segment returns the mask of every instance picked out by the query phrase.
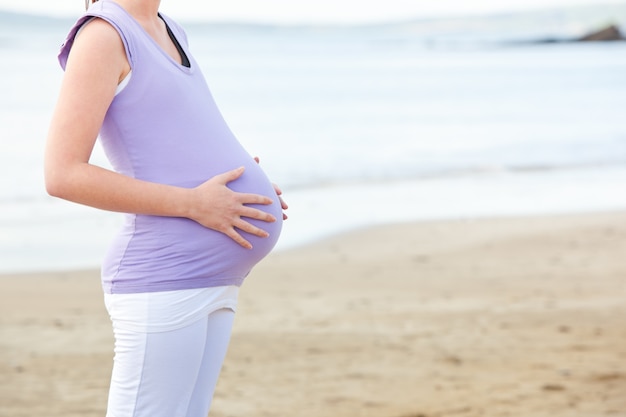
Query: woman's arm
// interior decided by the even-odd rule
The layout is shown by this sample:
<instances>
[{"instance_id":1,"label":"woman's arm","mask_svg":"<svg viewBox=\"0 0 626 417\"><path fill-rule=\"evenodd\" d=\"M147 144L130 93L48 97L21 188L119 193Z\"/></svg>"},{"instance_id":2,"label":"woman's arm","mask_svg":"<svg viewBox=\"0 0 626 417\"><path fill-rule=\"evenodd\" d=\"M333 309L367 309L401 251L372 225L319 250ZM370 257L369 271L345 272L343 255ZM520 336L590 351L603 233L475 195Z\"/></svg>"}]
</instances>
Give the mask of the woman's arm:
<instances>
[{"instance_id":1,"label":"woman's arm","mask_svg":"<svg viewBox=\"0 0 626 417\"><path fill-rule=\"evenodd\" d=\"M270 222L275 221L274 217L260 210L246 206L246 204L271 204L272 200L265 196L232 192L226 185L243 174L242 168L216 176L198 187L189 189L142 181L90 164L89 160L99 131L118 84L130 70L122 42L116 30L106 22L96 18L85 27L75 41L69 56L61 89L50 127L46 146L44 166L46 189L50 195L105 210L141 214L190 218L207 227L226 234L243 247L251 248L251 244L241 236L237 229L262 237L268 236L266 232L241 218L245 217Z\"/></svg>"}]
</instances>

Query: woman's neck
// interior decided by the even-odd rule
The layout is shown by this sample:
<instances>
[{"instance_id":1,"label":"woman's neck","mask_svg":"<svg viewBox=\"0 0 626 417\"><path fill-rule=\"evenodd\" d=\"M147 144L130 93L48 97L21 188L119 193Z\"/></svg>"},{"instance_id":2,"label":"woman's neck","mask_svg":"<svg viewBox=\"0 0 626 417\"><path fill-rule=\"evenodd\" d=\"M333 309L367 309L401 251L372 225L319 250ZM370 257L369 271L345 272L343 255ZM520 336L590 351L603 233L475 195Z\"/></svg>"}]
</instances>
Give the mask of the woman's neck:
<instances>
[{"instance_id":1,"label":"woman's neck","mask_svg":"<svg viewBox=\"0 0 626 417\"><path fill-rule=\"evenodd\" d=\"M159 0L111 0L113 1L121 6L132 16L138 21L147 24L153 24L158 21L158 13L161 1Z\"/></svg>"}]
</instances>

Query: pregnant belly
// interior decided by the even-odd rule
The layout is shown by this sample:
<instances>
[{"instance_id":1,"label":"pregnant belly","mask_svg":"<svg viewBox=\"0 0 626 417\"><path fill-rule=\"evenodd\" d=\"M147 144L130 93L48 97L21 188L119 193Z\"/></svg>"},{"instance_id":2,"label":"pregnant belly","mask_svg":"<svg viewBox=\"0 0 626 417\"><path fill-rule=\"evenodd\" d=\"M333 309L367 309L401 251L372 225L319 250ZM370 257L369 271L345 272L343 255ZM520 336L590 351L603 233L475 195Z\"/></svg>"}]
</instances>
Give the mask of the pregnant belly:
<instances>
[{"instance_id":1,"label":"pregnant belly","mask_svg":"<svg viewBox=\"0 0 626 417\"><path fill-rule=\"evenodd\" d=\"M233 191L260 194L272 198L273 203L269 205L252 205L273 215L277 220L271 223L250 219L244 219L268 232L269 237L261 238L238 230L241 235L253 245L252 249L243 248L229 237L224 234L205 227L190 219L152 216L132 215L128 217L128 222L111 246L104 265L105 275L109 281L118 281L118 285L123 286L125 280L130 287L157 285L162 288L184 287L184 280L202 280L210 285L211 280L222 283L226 280L243 279L257 263L271 252L279 237L282 227L282 211L278 197L275 193L272 185L259 167L251 164L240 178L228 184Z\"/></svg>"},{"instance_id":2,"label":"pregnant belly","mask_svg":"<svg viewBox=\"0 0 626 417\"><path fill-rule=\"evenodd\" d=\"M243 248L229 237L220 232L208 229L189 219L178 219L167 227L169 238L183 246L188 254L195 253L195 257L220 264L239 272L246 269L246 272L269 253L276 244L282 229L282 210L279 199L274 190L273 186L259 166L254 161L247 165L243 175L236 180L228 183L228 187L237 192L257 194L272 198L272 203L268 205L258 205L254 204L248 205L270 214L277 220L273 222L267 222L244 217L244 220L266 231L270 236L263 238L250 234L238 229L236 230L252 245L252 249Z\"/></svg>"}]
</instances>

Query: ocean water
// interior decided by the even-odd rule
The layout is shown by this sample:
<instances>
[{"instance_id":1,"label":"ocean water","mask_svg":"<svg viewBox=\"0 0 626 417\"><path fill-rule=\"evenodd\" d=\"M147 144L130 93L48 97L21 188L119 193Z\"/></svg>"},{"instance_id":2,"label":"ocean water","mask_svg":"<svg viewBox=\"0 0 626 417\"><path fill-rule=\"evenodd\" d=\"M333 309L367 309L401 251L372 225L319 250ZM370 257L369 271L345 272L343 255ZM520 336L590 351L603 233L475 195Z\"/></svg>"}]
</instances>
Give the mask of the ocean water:
<instances>
[{"instance_id":1,"label":"ocean water","mask_svg":"<svg viewBox=\"0 0 626 417\"><path fill-rule=\"evenodd\" d=\"M240 25L196 25L187 25L192 50L230 126L252 155L257 155L271 178L284 189L290 216L278 249L285 249L346 230L375 224L418 220L619 210L626 209L626 43L558 44L506 43L491 35L489 42L435 42L422 32L383 26L359 27L283 27ZM0 272L96 267L120 221L120 216L49 198L43 187L42 160L46 132L62 76L55 55L72 21L0 15ZM109 166L98 147L92 159L95 164Z\"/></svg>"}]
</instances>

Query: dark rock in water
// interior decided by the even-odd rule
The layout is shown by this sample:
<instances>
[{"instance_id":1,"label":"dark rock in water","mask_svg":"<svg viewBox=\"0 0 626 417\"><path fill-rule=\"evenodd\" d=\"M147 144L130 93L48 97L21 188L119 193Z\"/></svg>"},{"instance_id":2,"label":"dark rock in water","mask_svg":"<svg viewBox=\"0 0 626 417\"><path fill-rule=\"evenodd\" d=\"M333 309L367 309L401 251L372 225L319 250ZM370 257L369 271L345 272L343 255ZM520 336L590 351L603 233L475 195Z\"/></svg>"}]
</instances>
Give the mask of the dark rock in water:
<instances>
[{"instance_id":1,"label":"dark rock in water","mask_svg":"<svg viewBox=\"0 0 626 417\"><path fill-rule=\"evenodd\" d=\"M542 38L529 41L513 42L519 44L526 44L528 43L535 44L571 43L574 42L592 42L615 41L625 41L626 37L622 34L616 25L611 25L602 29L578 38Z\"/></svg>"},{"instance_id":2,"label":"dark rock in water","mask_svg":"<svg viewBox=\"0 0 626 417\"><path fill-rule=\"evenodd\" d=\"M584 42L589 41L622 41L626 39L617 26L612 25L602 29L588 34L578 39L578 41Z\"/></svg>"}]
</instances>

